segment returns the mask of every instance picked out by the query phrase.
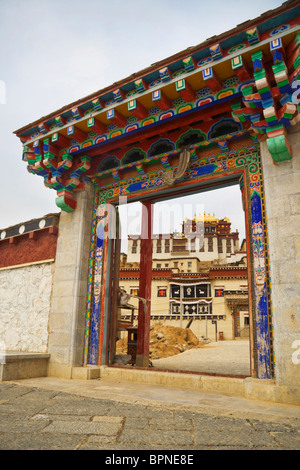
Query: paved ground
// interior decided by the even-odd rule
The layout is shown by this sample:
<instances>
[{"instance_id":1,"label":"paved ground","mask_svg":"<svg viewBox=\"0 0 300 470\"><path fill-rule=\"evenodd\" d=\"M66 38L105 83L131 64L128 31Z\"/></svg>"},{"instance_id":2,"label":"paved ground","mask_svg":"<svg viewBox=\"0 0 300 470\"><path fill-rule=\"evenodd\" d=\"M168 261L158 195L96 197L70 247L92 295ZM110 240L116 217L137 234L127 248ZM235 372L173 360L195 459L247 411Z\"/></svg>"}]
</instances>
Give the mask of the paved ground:
<instances>
[{"instance_id":1,"label":"paved ground","mask_svg":"<svg viewBox=\"0 0 300 470\"><path fill-rule=\"evenodd\" d=\"M167 358L160 359L152 361L154 367L159 369L180 370L204 372L233 375L239 375L250 376L250 357L249 340L242 339L233 341L222 341L212 342L199 348L188 350L178 355Z\"/></svg>"},{"instance_id":2,"label":"paved ground","mask_svg":"<svg viewBox=\"0 0 300 470\"><path fill-rule=\"evenodd\" d=\"M193 391L156 386L106 382L102 380L86 381L42 378L0 383L0 450L104 450L98 458L107 458L109 451L114 451L114 458L123 458L123 451L131 451L125 455L140 456L133 451L149 450L154 456L165 451L180 451L181 456L191 454L192 464L199 465L203 456L195 451L205 450L300 450L300 407L248 400L241 397L202 391ZM135 462L125 461L132 466L141 468L150 457L143 453L137 466Z\"/></svg>"}]
</instances>

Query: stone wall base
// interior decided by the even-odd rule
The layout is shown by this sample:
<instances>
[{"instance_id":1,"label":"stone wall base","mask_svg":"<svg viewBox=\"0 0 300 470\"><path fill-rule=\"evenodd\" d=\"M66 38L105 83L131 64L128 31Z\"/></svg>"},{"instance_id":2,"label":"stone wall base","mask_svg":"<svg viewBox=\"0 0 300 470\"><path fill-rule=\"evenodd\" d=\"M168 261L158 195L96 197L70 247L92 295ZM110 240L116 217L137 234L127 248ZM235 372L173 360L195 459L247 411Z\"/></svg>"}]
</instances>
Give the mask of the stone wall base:
<instances>
[{"instance_id":1,"label":"stone wall base","mask_svg":"<svg viewBox=\"0 0 300 470\"><path fill-rule=\"evenodd\" d=\"M0 381L20 380L29 378L46 377L48 373L48 364L50 356L49 354L39 353L32 353L13 352L7 353L3 356L0 366Z\"/></svg>"},{"instance_id":2,"label":"stone wall base","mask_svg":"<svg viewBox=\"0 0 300 470\"><path fill-rule=\"evenodd\" d=\"M48 376L53 377L69 379L84 380L91 380L100 378L100 366L91 366L89 365L85 367L73 367L62 364L54 363L50 362L48 368Z\"/></svg>"}]
</instances>

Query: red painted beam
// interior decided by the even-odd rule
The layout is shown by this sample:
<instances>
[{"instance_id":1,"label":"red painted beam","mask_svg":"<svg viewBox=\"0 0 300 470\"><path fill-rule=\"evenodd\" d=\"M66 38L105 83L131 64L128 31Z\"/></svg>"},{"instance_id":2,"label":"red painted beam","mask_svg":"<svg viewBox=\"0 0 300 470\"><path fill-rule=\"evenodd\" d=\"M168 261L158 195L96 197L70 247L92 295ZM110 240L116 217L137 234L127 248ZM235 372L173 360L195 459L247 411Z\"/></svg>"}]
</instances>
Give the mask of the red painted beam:
<instances>
[{"instance_id":1,"label":"red painted beam","mask_svg":"<svg viewBox=\"0 0 300 470\"><path fill-rule=\"evenodd\" d=\"M51 145L59 149L63 149L71 147L70 146L70 141L68 138L61 134L57 132L51 136Z\"/></svg>"},{"instance_id":2,"label":"red painted beam","mask_svg":"<svg viewBox=\"0 0 300 470\"><path fill-rule=\"evenodd\" d=\"M231 107L231 102L226 102L217 107L213 106L203 109L200 108L194 113L187 116L178 116L176 119L163 123L163 121L159 123L159 134L161 135L166 132L170 131L179 126L192 126L194 122L200 120L205 121L209 119L217 113L219 114L229 112L228 117L231 117L232 110ZM105 152L109 152L121 145L123 149L125 145L130 146L130 143L137 141L137 134L130 135L130 133L122 136L122 144L118 139L118 143L112 139L101 145L101 151ZM142 134L142 140L145 140L158 133L157 126L144 127L140 130ZM88 155L92 157L99 154L99 148L89 149L88 148L84 150Z\"/></svg>"},{"instance_id":3,"label":"red painted beam","mask_svg":"<svg viewBox=\"0 0 300 470\"><path fill-rule=\"evenodd\" d=\"M74 125L70 125L72 126L68 126L67 131L69 137L78 140L79 142L83 142L83 141L88 139L88 134L78 128Z\"/></svg>"},{"instance_id":4,"label":"red painted beam","mask_svg":"<svg viewBox=\"0 0 300 470\"><path fill-rule=\"evenodd\" d=\"M195 101L197 95L196 93L186 80L182 79L181 79L177 81L176 85L176 89L178 93L182 96L184 100L188 102L191 101Z\"/></svg>"},{"instance_id":5,"label":"red painted beam","mask_svg":"<svg viewBox=\"0 0 300 470\"><path fill-rule=\"evenodd\" d=\"M172 103L170 99L164 94L162 90L155 90L152 94L152 100L155 106L156 103L162 110L168 110L172 108Z\"/></svg>"},{"instance_id":6,"label":"red painted beam","mask_svg":"<svg viewBox=\"0 0 300 470\"><path fill-rule=\"evenodd\" d=\"M128 104L128 110L135 116L139 119L143 119L147 117L149 114L149 112L139 101L135 100L131 100Z\"/></svg>"},{"instance_id":7,"label":"red painted beam","mask_svg":"<svg viewBox=\"0 0 300 470\"><path fill-rule=\"evenodd\" d=\"M107 127L107 126L98 120L94 118L89 118L87 122L88 129L91 131L95 131L98 134L102 134L106 133Z\"/></svg>"},{"instance_id":8,"label":"red painted beam","mask_svg":"<svg viewBox=\"0 0 300 470\"><path fill-rule=\"evenodd\" d=\"M120 127L125 127L127 124L127 119L122 115L115 109L112 109L107 112L107 119L111 120L113 123Z\"/></svg>"},{"instance_id":9,"label":"red painted beam","mask_svg":"<svg viewBox=\"0 0 300 470\"><path fill-rule=\"evenodd\" d=\"M146 300L146 310L144 307L144 303L139 300L138 327L138 337L137 346L136 365L142 367L149 367L149 350L150 328L151 300L152 264L152 236L153 214L151 202L142 202L142 219L141 242L140 267L140 272L144 274L140 277L139 290L139 296Z\"/></svg>"}]
</instances>

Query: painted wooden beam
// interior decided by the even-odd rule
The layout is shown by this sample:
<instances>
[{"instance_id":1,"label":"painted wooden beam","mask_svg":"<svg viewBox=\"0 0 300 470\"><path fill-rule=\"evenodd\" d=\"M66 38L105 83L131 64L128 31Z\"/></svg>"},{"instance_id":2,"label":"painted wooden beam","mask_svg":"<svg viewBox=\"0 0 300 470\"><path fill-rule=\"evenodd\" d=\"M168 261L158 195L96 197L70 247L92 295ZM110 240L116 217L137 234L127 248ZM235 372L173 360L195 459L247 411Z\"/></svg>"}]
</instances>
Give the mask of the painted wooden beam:
<instances>
[{"instance_id":1,"label":"painted wooden beam","mask_svg":"<svg viewBox=\"0 0 300 470\"><path fill-rule=\"evenodd\" d=\"M220 44L216 44L210 47L209 48L211 56L214 59L212 60L217 60L222 58L223 56L222 48L221 48Z\"/></svg>"},{"instance_id":2,"label":"painted wooden beam","mask_svg":"<svg viewBox=\"0 0 300 470\"><path fill-rule=\"evenodd\" d=\"M195 101L196 97L197 96L195 91L193 89L185 79L181 79L176 82L176 91L183 97L185 101L189 102L190 101Z\"/></svg>"},{"instance_id":3,"label":"painted wooden beam","mask_svg":"<svg viewBox=\"0 0 300 470\"><path fill-rule=\"evenodd\" d=\"M247 81L251 78L250 74L247 68L244 64L242 56L241 55L235 57L231 59L231 63L232 69L235 73L241 82Z\"/></svg>"},{"instance_id":4,"label":"painted wooden beam","mask_svg":"<svg viewBox=\"0 0 300 470\"><path fill-rule=\"evenodd\" d=\"M146 82L141 78L134 80L134 84L137 92L141 93L147 90L148 88L148 86Z\"/></svg>"},{"instance_id":5,"label":"painted wooden beam","mask_svg":"<svg viewBox=\"0 0 300 470\"><path fill-rule=\"evenodd\" d=\"M117 89L112 92L113 94L113 98L114 102L117 102L122 101L126 98L126 94L119 88Z\"/></svg>"},{"instance_id":6,"label":"painted wooden beam","mask_svg":"<svg viewBox=\"0 0 300 470\"><path fill-rule=\"evenodd\" d=\"M55 121L57 126L60 127L61 127L66 124L66 119L62 116L57 116L56 118L55 116Z\"/></svg>"},{"instance_id":7,"label":"painted wooden beam","mask_svg":"<svg viewBox=\"0 0 300 470\"><path fill-rule=\"evenodd\" d=\"M94 112L101 111L105 106L103 102L100 98L95 98L97 99L92 100L92 104L93 110Z\"/></svg>"},{"instance_id":8,"label":"painted wooden beam","mask_svg":"<svg viewBox=\"0 0 300 470\"><path fill-rule=\"evenodd\" d=\"M214 92L218 91L222 89L222 84L215 72L214 72L212 67L208 67L208 68L202 71L202 75L204 80L207 82L207 86Z\"/></svg>"},{"instance_id":9,"label":"painted wooden beam","mask_svg":"<svg viewBox=\"0 0 300 470\"><path fill-rule=\"evenodd\" d=\"M90 131L93 131L97 133L98 134L102 134L106 133L107 129L107 126L95 118L93 117L92 117L87 120L87 126Z\"/></svg>"},{"instance_id":10,"label":"painted wooden beam","mask_svg":"<svg viewBox=\"0 0 300 470\"><path fill-rule=\"evenodd\" d=\"M84 116L84 111L82 110L78 107L75 107L71 109L72 114L74 119L79 119Z\"/></svg>"},{"instance_id":11,"label":"painted wooden beam","mask_svg":"<svg viewBox=\"0 0 300 470\"><path fill-rule=\"evenodd\" d=\"M50 129L49 125L48 125L44 122L40 124L39 123L38 128L40 133L44 134L48 133Z\"/></svg>"},{"instance_id":12,"label":"painted wooden beam","mask_svg":"<svg viewBox=\"0 0 300 470\"><path fill-rule=\"evenodd\" d=\"M152 99L153 103L158 105L162 110L168 110L168 109L172 108L172 103L170 99L161 91L163 90L156 90L152 92Z\"/></svg>"},{"instance_id":13,"label":"painted wooden beam","mask_svg":"<svg viewBox=\"0 0 300 470\"><path fill-rule=\"evenodd\" d=\"M55 147L59 148L60 149L66 149L70 147L70 140L66 137L58 132L55 133L51 135L51 144Z\"/></svg>"},{"instance_id":14,"label":"painted wooden beam","mask_svg":"<svg viewBox=\"0 0 300 470\"><path fill-rule=\"evenodd\" d=\"M196 63L192 56L190 56L186 58L182 61L186 72L190 72L194 70L196 67Z\"/></svg>"},{"instance_id":15,"label":"painted wooden beam","mask_svg":"<svg viewBox=\"0 0 300 470\"><path fill-rule=\"evenodd\" d=\"M143 302L139 300L138 327L137 351L136 360L136 365L142 367L149 367L149 351L150 329L151 299L152 267L152 237L153 215L152 204L148 201L142 203L142 221L141 240L140 271L144 274L140 277L139 290L139 296L146 300L146 309Z\"/></svg>"},{"instance_id":16,"label":"painted wooden beam","mask_svg":"<svg viewBox=\"0 0 300 470\"><path fill-rule=\"evenodd\" d=\"M88 139L88 134L80 129L74 125L70 125L67 129L67 134L69 137L74 139L78 141L79 142L83 142L83 141Z\"/></svg>"},{"instance_id":17,"label":"painted wooden beam","mask_svg":"<svg viewBox=\"0 0 300 470\"><path fill-rule=\"evenodd\" d=\"M149 111L138 101L135 99L128 101L128 110L135 116L139 119L143 119L147 117L149 115Z\"/></svg>"},{"instance_id":18,"label":"painted wooden beam","mask_svg":"<svg viewBox=\"0 0 300 470\"><path fill-rule=\"evenodd\" d=\"M111 121L115 124L120 127L124 127L127 125L127 121L126 117L121 114L115 109L111 109L107 111L107 119Z\"/></svg>"}]
</instances>

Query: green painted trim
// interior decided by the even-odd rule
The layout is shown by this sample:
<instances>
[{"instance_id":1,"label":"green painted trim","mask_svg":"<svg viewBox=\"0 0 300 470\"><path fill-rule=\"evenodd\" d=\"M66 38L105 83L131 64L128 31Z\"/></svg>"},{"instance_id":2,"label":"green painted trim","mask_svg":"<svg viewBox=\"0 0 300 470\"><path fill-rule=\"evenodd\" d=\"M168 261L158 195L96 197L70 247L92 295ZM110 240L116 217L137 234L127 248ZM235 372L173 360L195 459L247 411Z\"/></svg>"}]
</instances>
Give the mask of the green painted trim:
<instances>
[{"instance_id":1,"label":"green painted trim","mask_svg":"<svg viewBox=\"0 0 300 470\"><path fill-rule=\"evenodd\" d=\"M69 213L73 212L75 209L69 206L65 201L65 200L64 196L58 196L55 201L57 206L58 207L62 210Z\"/></svg>"},{"instance_id":2,"label":"green painted trim","mask_svg":"<svg viewBox=\"0 0 300 470\"><path fill-rule=\"evenodd\" d=\"M284 135L280 135L267 139L267 146L270 153L274 162L279 162L288 160L292 159L292 157L286 143L286 139Z\"/></svg>"}]
</instances>

